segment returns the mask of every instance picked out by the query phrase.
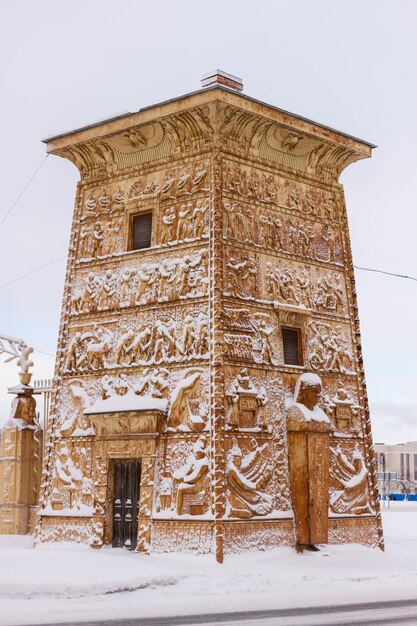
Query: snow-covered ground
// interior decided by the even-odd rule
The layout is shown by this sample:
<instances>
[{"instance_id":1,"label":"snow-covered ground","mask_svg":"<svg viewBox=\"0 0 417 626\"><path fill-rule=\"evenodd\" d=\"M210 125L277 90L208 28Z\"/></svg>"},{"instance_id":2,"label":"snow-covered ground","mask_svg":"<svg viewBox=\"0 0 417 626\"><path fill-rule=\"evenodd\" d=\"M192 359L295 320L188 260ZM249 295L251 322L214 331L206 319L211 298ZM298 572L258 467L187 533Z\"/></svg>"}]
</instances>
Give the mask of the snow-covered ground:
<instances>
[{"instance_id":1,"label":"snow-covered ground","mask_svg":"<svg viewBox=\"0 0 417 626\"><path fill-rule=\"evenodd\" d=\"M141 556L119 549L106 548L98 551L82 546L63 544L32 548L31 537L0 536L0 625L30 624L58 621L74 623L78 620L93 620L129 617L165 616L212 612L267 609L385 600L417 598L417 503L396 502L383 512L386 553L356 545L330 547L322 552L297 554L291 548L281 548L270 552L228 557L221 567L211 557L174 555Z\"/></svg>"}]
</instances>

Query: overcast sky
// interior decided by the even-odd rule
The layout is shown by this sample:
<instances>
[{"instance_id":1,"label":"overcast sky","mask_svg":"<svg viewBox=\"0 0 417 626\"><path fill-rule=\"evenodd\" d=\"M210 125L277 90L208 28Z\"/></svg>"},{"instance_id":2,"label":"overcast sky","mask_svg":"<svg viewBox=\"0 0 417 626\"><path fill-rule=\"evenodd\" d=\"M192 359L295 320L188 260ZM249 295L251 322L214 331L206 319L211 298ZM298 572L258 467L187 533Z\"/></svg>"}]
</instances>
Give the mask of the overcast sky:
<instances>
[{"instance_id":1,"label":"overcast sky","mask_svg":"<svg viewBox=\"0 0 417 626\"><path fill-rule=\"evenodd\" d=\"M126 111L132 111L200 88L200 77L217 67L242 78L248 95L377 144L372 160L356 162L342 176L348 206L354 261L358 265L417 276L415 199L417 114L416 66L417 52L417 3L413 0L256 0L165 1L101 0L0 0L0 57L2 96L0 103L2 132L0 222L44 157L42 139ZM62 260L35 274L6 286L11 281L66 254L78 172L70 162L50 155L6 222L0 227L0 333L20 337L40 351L55 354L65 267ZM398 442L417 439L417 334L415 330L417 282L357 271L357 283L366 371L375 441ZM0 363L0 423L8 417L11 398L4 390L17 382L17 365ZM35 351L35 378L52 376L54 357Z\"/></svg>"}]
</instances>

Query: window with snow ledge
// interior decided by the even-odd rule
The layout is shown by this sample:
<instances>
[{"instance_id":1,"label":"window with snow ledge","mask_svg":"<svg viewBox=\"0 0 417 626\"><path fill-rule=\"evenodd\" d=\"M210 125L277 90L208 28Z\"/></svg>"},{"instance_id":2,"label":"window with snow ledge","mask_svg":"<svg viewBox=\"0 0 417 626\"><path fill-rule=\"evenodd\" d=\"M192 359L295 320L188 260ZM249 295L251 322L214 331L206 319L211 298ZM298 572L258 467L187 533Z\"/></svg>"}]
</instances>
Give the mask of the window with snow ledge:
<instances>
[{"instance_id":1,"label":"window with snow ledge","mask_svg":"<svg viewBox=\"0 0 417 626\"><path fill-rule=\"evenodd\" d=\"M129 250L138 250L151 247L152 233L152 212L143 212L132 216L131 215Z\"/></svg>"},{"instance_id":2,"label":"window with snow ledge","mask_svg":"<svg viewBox=\"0 0 417 626\"><path fill-rule=\"evenodd\" d=\"M302 366L303 364L302 346L301 337L301 330L297 328L282 327L283 348L284 356L284 364L289 365Z\"/></svg>"}]
</instances>

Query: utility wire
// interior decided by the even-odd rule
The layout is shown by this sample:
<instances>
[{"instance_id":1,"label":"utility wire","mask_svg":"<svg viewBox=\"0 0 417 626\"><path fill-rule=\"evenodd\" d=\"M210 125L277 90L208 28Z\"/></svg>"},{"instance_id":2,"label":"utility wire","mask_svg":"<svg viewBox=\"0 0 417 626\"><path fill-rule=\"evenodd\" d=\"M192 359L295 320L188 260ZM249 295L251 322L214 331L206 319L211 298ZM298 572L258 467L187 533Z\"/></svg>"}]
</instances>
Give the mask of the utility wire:
<instances>
[{"instance_id":1,"label":"utility wire","mask_svg":"<svg viewBox=\"0 0 417 626\"><path fill-rule=\"evenodd\" d=\"M13 210L24 193L36 176L46 161L49 155L48 152L27 182L1 221L0 226L1 227ZM10 281L1 285L0 284L0 289L21 280L28 276L38 272L66 258L65 255L49 263ZM417 281L417 278L411 276L394 273L372 268L367 268L355 265L354 268L359 270L383 274L396 277Z\"/></svg>"},{"instance_id":2,"label":"utility wire","mask_svg":"<svg viewBox=\"0 0 417 626\"><path fill-rule=\"evenodd\" d=\"M66 258L66 255L65 255L46 264L27 273L8 282L0 285L0 289L10 285L25 278L46 268Z\"/></svg>"},{"instance_id":3,"label":"utility wire","mask_svg":"<svg viewBox=\"0 0 417 626\"><path fill-rule=\"evenodd\" d=\"M23 188L22 190L5 215L0 223L0 227L1 227L13 210L22 196L44 164L47 159L49 155L50 154L47 154L42 161Z\"/></svg>"},{"instance_id":4,"label":"utility wire","mask_svg":"<svg viewBox=\"0 0 417 626\"><path fill-rule=\"evenodd\" d=\"M55 355L52 354L38 349L37 348L33 348L35 352L55 358Z\"/></svg>"},{"instance_id":5,"label":"utility wire","mask_svg":"<svg viewBox=\"0 0 417 626\"><path fill-rule=\"evenodd\" d=\"M21 280L50 266L66 258L66 256L63 256L29 272L6 283L0 284L0 289L10 285ZM354 265L355 269L388 275L405 279L413 280L417 282L417 278L411 276L399 274L385 271L377 269L361 267L361 266Z\"/></svg>"},{"instance_id":6,"label":"utility wire","mask_svg":"<svg viewBox=\"0 0 417 626\"><path fill-rule=\"evenodd\" d=\"M381 270L377 269L367 268L355 265L354 264L355 269L372 272L379 273L396 277L413 280L417 282L417 278L411 276L394 273Z\"/></svg>"}]
</instances>

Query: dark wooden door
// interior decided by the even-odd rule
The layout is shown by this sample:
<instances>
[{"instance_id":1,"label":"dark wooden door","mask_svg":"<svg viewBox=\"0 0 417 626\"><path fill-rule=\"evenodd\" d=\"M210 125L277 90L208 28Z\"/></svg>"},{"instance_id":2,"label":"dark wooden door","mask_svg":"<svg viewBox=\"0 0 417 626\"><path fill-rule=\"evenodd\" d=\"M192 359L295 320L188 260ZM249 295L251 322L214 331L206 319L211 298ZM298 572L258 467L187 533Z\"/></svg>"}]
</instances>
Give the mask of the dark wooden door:
<instances>
[{"instance_id":1,"label":"dark wooden door","mask_svg":"<svg viewBox=\"0 0 417 626\"><path fill-rule=\"evenodd\" d=\"M138 512L140 476L140 464L138 460L119 460L114 462L114 480L113 503L113 522L112 547L122 547L132 550L136 548L137 538Z\"/></svg>"}]
</instances>

